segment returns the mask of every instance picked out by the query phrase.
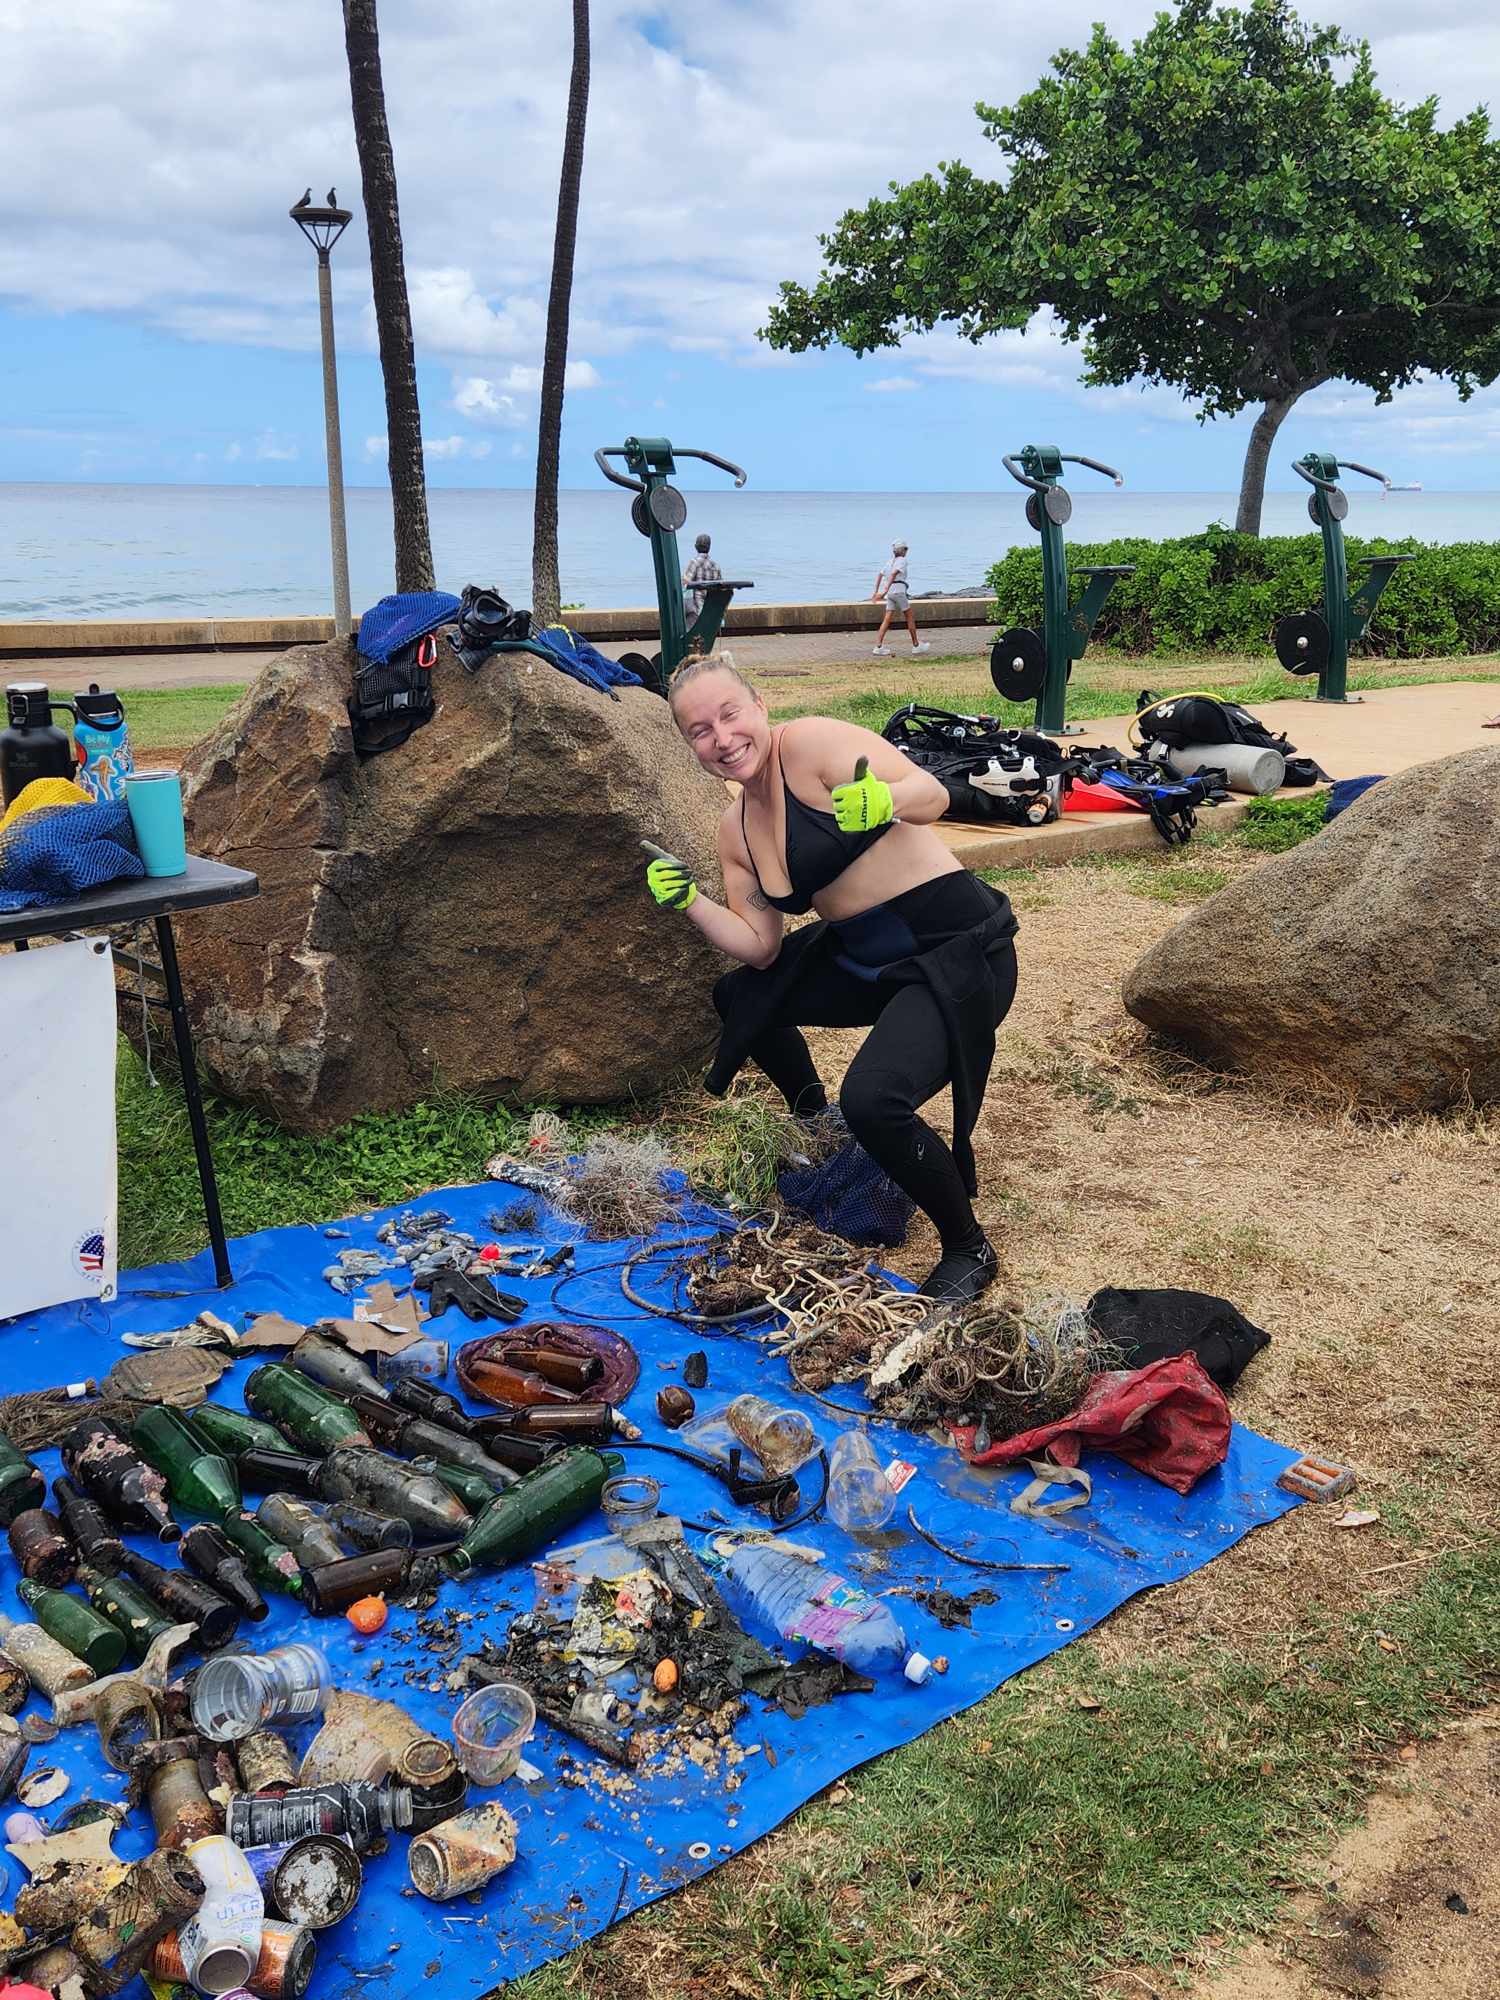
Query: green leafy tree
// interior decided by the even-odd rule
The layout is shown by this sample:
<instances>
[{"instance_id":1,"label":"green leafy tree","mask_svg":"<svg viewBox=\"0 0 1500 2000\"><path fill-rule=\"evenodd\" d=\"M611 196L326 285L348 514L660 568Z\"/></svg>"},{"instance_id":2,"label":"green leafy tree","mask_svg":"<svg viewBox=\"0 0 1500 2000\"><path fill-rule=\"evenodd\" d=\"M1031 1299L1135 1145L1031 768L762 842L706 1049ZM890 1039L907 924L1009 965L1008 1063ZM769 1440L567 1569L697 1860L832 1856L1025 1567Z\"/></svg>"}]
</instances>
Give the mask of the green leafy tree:
<instances>
[{"instance_id":1,"label":"green leafy tree","mask_svg":"<svg viewBox=\"0 0 1500 2000\"><path fill-rule=\"evenodd\" d=\"M786 282L762 337L792 352L839 343L861 354L948 322L974 342L1048 308L1066 339L1081 342L1090 385L1144 381L1178 387L1206 419L1260 405L1245 456L1236 528L1258 534L1267 460L1279 426L1300 396L1334 378L1367 386L1382 403L1422 372L1450 378L1462 399L1500 374L1500 149L1480 108L1440 130L1436 99L1402 107L1378 89L1367 44L1303 22L1280 0L1217 10L1210 0L1184 0L1128 49L1098 25L1086 49L1056 54L1050 75L1009 109L976 108L1006 167L999 182L950 164L848 214L822 242L824 271L812 289Z\"/></svg>"}]
</instances>

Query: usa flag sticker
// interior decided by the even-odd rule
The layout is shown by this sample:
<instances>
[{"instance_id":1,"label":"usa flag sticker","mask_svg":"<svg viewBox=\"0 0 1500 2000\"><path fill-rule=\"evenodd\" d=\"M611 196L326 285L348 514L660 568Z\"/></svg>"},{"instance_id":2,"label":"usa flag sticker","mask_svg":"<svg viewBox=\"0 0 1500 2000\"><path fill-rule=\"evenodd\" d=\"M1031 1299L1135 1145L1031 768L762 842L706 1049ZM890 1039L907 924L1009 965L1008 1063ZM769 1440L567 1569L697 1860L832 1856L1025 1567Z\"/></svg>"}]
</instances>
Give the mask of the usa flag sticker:
<instances>
[{"instance_id":1,"label":"usa flag sticker","mask_svg":"<svg viewBox=\"0 0 1500 2000\"><path fill-rule=\"evenodd\" d=\"M73 1260L76 1268L82 1276L96 1284L104 1296L110 1294L113 1289L106 1276L107 1248L103 1233L91 1231L82 1236L74 1245Z\"/></svg>"}]
</instances>

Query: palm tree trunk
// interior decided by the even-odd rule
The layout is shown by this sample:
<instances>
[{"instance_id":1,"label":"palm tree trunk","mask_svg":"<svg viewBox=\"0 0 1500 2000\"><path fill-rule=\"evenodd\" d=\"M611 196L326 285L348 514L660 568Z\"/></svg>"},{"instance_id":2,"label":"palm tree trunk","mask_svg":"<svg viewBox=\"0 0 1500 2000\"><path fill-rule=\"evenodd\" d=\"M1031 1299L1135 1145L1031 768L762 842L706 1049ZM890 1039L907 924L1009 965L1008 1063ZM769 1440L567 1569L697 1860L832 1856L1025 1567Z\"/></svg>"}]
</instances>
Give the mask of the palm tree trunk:
<instances>
[{"instance_id":1,"label":"palm tree trunk","mask_svg":"<svg viewBox=\"0 0 1500 2000\"><path fill-rule=\"evenodd\" d=\"M396 176L382 82L376 0L343 0L354 128L369 238L374 306L386 403L389 477L392 497L396 588L399 592L432 590L434 581L412 329L399 216Z\"/></svg>"},{"instance_id":2,"label":"palm tree trunk","mask_svg":"<svg viewBox=\"0 0 1500 2000\"><path fill-rule=\"evenodd\" d=\"M585 137L590 71L590 25L588 0L573 0L574 43L557 213L540 397L534 525L532 614L535 626L556 622L561 614L557 527L560 442L569 331L570 306Z\"/></svg>"}]
</instances>

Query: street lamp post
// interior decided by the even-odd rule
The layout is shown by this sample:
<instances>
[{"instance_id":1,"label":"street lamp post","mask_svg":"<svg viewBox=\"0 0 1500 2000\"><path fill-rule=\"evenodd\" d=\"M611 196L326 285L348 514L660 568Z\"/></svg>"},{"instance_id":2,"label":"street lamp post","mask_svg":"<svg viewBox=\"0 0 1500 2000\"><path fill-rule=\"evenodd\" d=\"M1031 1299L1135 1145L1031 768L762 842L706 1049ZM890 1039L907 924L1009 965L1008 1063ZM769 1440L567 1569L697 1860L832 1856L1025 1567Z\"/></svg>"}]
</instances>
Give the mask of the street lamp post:
<instances>
[{"instance_id":1,"label":"street lamp post","mask_svg":"<svg viewBox=\"0 0 1500 2000\"><path fill-rule=\"evenodd\" d=\"M334 205L334 190L330 189L326 206L313 205L308 194L288 212L317 253L326 440L335 635L346 638L352 630L347 541L331 283L330 251L352 218L352 212Z\"/></svg>"}]
</instances>

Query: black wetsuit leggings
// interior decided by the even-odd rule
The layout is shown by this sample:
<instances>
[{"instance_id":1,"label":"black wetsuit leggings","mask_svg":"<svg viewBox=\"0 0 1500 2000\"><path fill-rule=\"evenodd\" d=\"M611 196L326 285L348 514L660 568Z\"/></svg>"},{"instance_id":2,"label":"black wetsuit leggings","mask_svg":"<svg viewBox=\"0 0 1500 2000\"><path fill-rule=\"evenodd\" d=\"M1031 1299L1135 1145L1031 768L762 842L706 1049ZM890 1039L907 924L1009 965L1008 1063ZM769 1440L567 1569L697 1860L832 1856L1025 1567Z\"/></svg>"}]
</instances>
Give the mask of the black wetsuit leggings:
<instances>
[{"instance_id":1,"label":"black wetsuit leggings","mask_svg":"<svg viewBox=\"0 0 1500 2000\"><path fill-rule=\"evenodd\" d=\"M831 964L800 982L795 994L795 1019L775 1019L749 1050L752 1058L782 1093L793 1112L805 1117L827 1106L827 1097L800 1027L873 1028L846 1072L838 1102L851 1131L891 1178L906 1191L936 1226L945 1252L970 1247L980 1232L966 1187L946 1143L917 1113L951 1079L948 1035L935 998L926 985L867 981ZM1007 943L990 954L996 984L996 1026L1008 1014L1016 988L1015 946ZM713 999L722 1017L728 1010L733 972L717 983Z\"/></svg>"}]
</instances>

